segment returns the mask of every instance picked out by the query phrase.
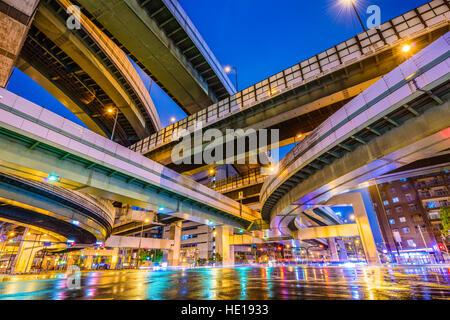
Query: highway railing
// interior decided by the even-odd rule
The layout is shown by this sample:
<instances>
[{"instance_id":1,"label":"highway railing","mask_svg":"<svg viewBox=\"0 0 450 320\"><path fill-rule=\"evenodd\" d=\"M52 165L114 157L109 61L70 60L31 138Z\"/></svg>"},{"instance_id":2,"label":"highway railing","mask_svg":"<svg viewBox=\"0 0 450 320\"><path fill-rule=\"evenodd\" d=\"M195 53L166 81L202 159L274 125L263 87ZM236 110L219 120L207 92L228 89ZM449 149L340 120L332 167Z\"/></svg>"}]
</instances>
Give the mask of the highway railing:
<instances>
[{"instance_id":1,"label":"highway railing","mask_svg":"<svg viewBox=\"0 0 450 320\"><path fill-rule=\"evenodd\" d=\"M259 104L329 74L377 54L392 47L398 46L404 41L409 40L449 24L450 11L444 0L435 0L382 24L379 29L373 28L318 54L260 82L212 105L173 124L132 145L130 149L144 154L174 141L172 137L178 137L180 133L186 131L191 133L198 129L197 125L201 122L204 128L229 116Z\"/></svg>"},{"instance_id":2,"label":"highway railing","mask_svg":"<svg viewBox=\"0 0 450 320\"><path fill-rule=\"evenodd\" d=\"M109 201L97 198L93 196L86 194L81 193L73 190L70 190L47 183L29 179L25 179L18 176L9 174L1 173L1 175L5 176L20 182L22 184L42 189L68 201L74 203L95 214L96 215L101 217L110 223L113 227L115 214L115 209Z\"/></svg>"}]
</instances>

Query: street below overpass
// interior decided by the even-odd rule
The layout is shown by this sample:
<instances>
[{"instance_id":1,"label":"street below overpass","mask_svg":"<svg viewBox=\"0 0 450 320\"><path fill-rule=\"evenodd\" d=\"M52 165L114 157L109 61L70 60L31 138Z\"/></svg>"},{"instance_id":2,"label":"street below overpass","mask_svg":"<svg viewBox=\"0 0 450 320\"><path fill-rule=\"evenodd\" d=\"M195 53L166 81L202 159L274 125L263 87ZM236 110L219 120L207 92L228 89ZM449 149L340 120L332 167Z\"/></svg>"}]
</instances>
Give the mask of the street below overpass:
<instances>
[{"instance_id":1,"label":"street below overpass","mask_svg":"<svg viewBox=\"0 0 450 320\"><path fill-rule=\"evenodd\" d=\"M154 300L177 299L210 300L222 300L237 299L250 300L259 299L263 300L306 299L385 300L417 299L421 300L450 299L450 266L409 266L405 267L353 266L321 266L293 265L272 267L262 266L245 266L230 268L203 268L156 270L152 271L132 270L83 272L81 276L81 289L67 289L66 274L50 274L19 276L4 275L0 279L0 300L17 300L21 299L34 300L96 299L109 300L149 299Z\"/></svg>"}]
</instances>

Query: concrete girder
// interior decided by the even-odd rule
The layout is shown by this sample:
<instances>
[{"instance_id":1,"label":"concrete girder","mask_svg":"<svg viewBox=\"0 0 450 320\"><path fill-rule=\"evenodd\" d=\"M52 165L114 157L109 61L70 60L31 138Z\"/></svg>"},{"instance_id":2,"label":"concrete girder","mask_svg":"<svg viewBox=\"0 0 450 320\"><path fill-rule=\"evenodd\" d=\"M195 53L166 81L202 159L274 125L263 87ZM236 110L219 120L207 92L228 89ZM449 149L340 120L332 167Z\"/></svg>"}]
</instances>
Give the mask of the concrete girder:
<instances>
[{"instance_id":1,"label":"concrete girder","mask_svg":"<svg viewBox=\"0 0 450 320\"><path fill-rule=\"evenodd\" d=\"M107 137L107 135L104 128L103 128L84 110L82 105L80 105L76 102L68 95L47 78L40 72L23 59L19 57L15 66L19 69L32 79L42 87L62 104L67 108L85 124L89 128L94 132L101 135Z\"/></svg>"},{"instance_id":2,"label":"concrete girder","mask_svg":"<svg viewBox=\"0 0 450 320\"><path fill-rule=\"evenodd\" d=\"M428 112L393 130L380 137L360 146L351 153L347 154L303 181L284 195L271 210L271 220L280 212L290 204L294 202L303 206L318 204L341 192L355 187L359 184L411 162L429 156L446 149L450 148L450 132L448 119L450 119L450 103L448 100L444 105L436 107ZM433 128L430 127L429 123L433 123Z\"/></svg>"},{"instance_id":3,"label":"concrete girder","mask_svg":"<svg viewBox=\"0 0 450 320\"><path fill-rule=\"evenodd\" d=\"M168 38L164 32L139 4L137 0L128 0L117 2L90 0L82 0L78 2L97 19L146 69L151 71L151 74L174 99L186 113L191 114L208 106L216 101L206 82L201 78L172 40ZM138 37L129 37L130 31L141 36Z\"/></svg>"},{"instance_id":4,"label":"concrete girder","mask_svg":"<svg viewBox=\"0 0 450 320\"><path fill-rule=\"evenodd\" d=\"M29 102L3 89L1 93L4 98L0 101L1 127L20 136L19 140L12 140L1 134L0 143L4 151L0 156L1 165L17 172L34 172L42 177L56 173L67 186L77 187L79 191L90 193L108 199L122 202L156 211L163 207L162 213L168 213L182 218L208 224L211 219L217 223L229 224L239 228L244 227L255 219L261 218L259 214L236 202L199 184L115 143ZM25 145L17 142L25 139L42 142L39 147L30 150L31 141ZM55 153L63 154L70 153L71 157L61 160ZM98 163L95 167L87 170L87 164ZM139 180L127 183L130 177L134 177ZM19 123L12 119L23 119ZM202 208L196 204L203 204L206 206ZM192 202L180 200L181 197ZM143 185L152 185L144 189ZM111 171L117 174L108 175Z\"/></svg>"},{"instance_id":5,"label":"concrete girder","mask_svg":"<svg viewBox=\"0 0 450 320\"><path fill-rule=\"evenodd\" d=\"M45 5L41 5L37 13L33 24L62 50L86 72L105 92L112 100L114 104L127 119L140 138L145 138L148 134L145 121L143 117L132 99L121 85L116 78L91 51L90 49L86 48L85 44L73 34L67 31L67 26L54 15ZM156 127L160 126L157 120ZM127 58L124 54L123 58Z\"/></svg>"}]
</instances>

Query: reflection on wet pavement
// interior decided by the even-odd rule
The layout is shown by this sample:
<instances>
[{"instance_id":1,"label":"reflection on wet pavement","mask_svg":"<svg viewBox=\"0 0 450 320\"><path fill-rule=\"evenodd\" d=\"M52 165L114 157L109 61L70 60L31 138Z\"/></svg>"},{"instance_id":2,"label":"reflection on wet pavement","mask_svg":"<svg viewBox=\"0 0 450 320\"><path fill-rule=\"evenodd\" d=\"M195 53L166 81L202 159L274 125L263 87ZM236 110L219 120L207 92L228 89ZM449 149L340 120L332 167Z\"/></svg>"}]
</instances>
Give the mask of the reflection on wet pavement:
<instances>
[{"instance_id":1,"label":"reflection on wet pavement","mask_svg":"<svg viewBox=\"0 0 450 320\"><path fill-rule=\"evenodd\" d=\"M303 266L263 267L247 266L231 268L210 268L146 271L129 270L115 271L85 272L81 274L81 289L72 290L67 288L66 274L16 276L0 275L0 299L50 299L54 300L69 299L203 299L361 299L450 299L450 267L374 267L370 266L352 267L319 267Z\"/></svg>"}]
</instances>

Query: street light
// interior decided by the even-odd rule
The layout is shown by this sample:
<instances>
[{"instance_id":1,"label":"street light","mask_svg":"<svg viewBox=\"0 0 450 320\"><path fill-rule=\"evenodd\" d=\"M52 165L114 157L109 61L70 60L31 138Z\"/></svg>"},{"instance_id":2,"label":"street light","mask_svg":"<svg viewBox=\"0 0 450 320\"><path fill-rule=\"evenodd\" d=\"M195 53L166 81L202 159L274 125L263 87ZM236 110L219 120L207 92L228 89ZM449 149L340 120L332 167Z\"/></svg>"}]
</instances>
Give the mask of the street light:
<instances>
[{"instance_id":1,"label":"street light","mask_svg":"<svg viewBox=\"0 0 450 320\"><path fill-rule=\"evenodd\" d=\"M341 3L345 5L351 5L353 8L360 23L363 29L363 31L366 31L366 29L359 14L355 5L355 4L354 0L341 0Z\"/></svg>"},{"instance_id":2,"label":"street light","mask_svg":"<svg viewBox=\"0 0 450 320\"><path fill-rule=\"evenodd\" d=\"M176 122L176 118L175 117L171 117L170 119L170 123L172 123Z\"/></svg>"},{"instance_id":3,"label":"street light","mask_svg":"<svg viewBox=\"0 0 450 320\"><path fill-rule=\"evenodd\" d=\"M237 93L239 91L238 86L238 80L237 69L235 67L229 66L225 66L224 69L224 71L228 74L232 72L233 70L235 74L235 79L236 89Z\"/></svg>"},{"instance_id":4,"label":"street light","mask_svg":"<svg viewBox=\"0 0 450 320\"><path fill-rule=\"evenodd\" d=\"M408 53L411 49L411 45L407 44L405 44L402 48L402 50L404 53Z\"/></svg>"},{"instance_id":5,"label":"street light","mask_svg":"<svg viewBox=\"0 0 450 320\"><path fill-rule=\"evenodd\" d=\"M111 115L116 111L114 123L112 131L110 140L113 141L115 130L117 123L118 118L119 110L118 108L113 108L111 107L107 109L107 113L111 114Z\"/></svg>"}]
</instances>

